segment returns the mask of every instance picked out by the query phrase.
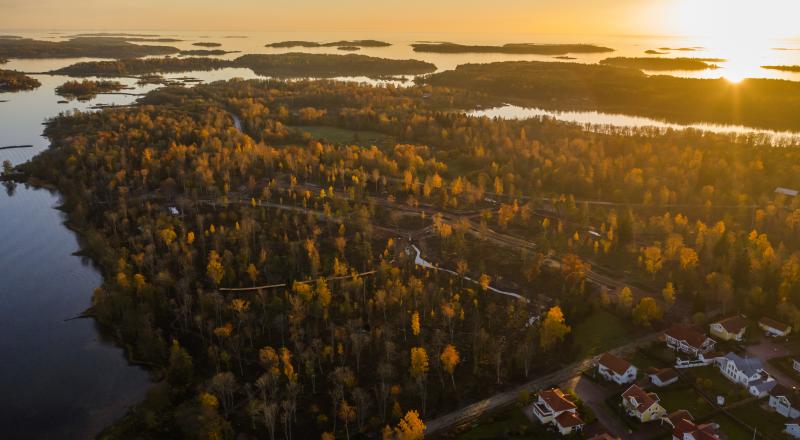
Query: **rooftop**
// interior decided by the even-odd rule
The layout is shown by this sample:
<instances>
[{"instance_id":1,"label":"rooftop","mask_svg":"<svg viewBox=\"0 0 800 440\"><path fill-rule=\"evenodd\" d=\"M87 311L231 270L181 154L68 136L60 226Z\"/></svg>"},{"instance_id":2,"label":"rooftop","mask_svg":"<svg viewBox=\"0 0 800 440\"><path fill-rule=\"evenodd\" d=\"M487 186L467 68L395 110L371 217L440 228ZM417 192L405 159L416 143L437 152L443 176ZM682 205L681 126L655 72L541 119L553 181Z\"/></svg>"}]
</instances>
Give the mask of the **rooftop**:
<instances>
[{"instance_id":1,"label":"rooftop","mask_svg":"<svg viewBox=\"0 0 800 440\"><path fill-rule=\"evenodd\" d=\"M625 373L632 365L631 363L609 352L607 352L600 357L598 364L602 365L619 375L625 374Z\"/></svg>"}]
</instances>

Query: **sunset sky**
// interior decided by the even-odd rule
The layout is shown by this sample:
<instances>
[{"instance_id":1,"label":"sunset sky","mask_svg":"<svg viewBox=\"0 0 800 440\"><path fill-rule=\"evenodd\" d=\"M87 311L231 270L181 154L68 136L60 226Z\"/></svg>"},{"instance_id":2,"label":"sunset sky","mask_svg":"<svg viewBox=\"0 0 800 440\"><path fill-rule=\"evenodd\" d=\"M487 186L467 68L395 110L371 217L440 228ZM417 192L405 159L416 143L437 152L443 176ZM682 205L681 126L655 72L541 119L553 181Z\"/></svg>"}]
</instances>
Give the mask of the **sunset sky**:
<instances>
[{"instance_id":1,"label":"sunset sky","mask_svg":"<svg viewBox=\"0 0 800 440\"><path fill-rule=\"evenodd\" d=\"M715 35L756 33L773 37L800 36L799 27L793 25L794 19L800 15L800 0L597 0L498 0L490 2L483 0L408 0L400 2L383 2L371 0L299 0L290 2L262 0L72 0L0 0L0 29L128 29L325 31L459 32L490 33L656 35Z\"/></svg>"}]
</instances>

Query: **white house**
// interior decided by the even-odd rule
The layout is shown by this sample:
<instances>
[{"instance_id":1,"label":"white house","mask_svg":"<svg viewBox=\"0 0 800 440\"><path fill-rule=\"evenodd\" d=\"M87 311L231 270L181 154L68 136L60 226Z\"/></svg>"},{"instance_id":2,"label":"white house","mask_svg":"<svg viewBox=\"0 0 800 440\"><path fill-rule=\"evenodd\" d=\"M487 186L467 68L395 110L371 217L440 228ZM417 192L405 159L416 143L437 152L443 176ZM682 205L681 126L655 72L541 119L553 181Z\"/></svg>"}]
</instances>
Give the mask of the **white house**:
<instances>
[{"instance_id":1,"label":"white house","mask_svg":"<svg viewBox=\"0 0 800 440\"><path fill-rule=\"evenodd\" d=\"M672 349L696 356L709 351L713 349L715 341L703 333L693 328L683 325L675 325L664 332L664 337L667 346Z\"/></svg>"},{"instance_id":2,"label":"white house","mask_svg":"<svg viewBox=\"0 0 800 440\"><path fill-rule=\"evenodd\" d=\"M648 376L652 384L658 387L665 387L672 384L677 382L679 378L678 372L673 368L666 368L662 369L655 369L651 370Z\"/></svg>"},{"instance_id":3,"label":"white house","mask_svg":"<svg viewBox=\"0 0 800 440\"><path fill-rule=\"evenodd\" d=\"M745 387L751 395L758 397L763 397L778 383L764 370L762 361L757 358L744 358L732 352L718 359L718 365L722 374L731 381Z\"/></svg>"},{"instance_id":4,"label":"white house","mask_svg":"<svg viewBox=\"0 0 800 440\"><path fill-rule=\"evenodd\" d=\"M776 384L769 393L769 407L773 408L778 413L788 418L795 419L800 417L800 392L796 389L786 387L780 384Z\"/></svg>"},{"instance_id":5,"label":"white house","mask_svg":"<svg viewBox=\"0 0 800 440\"><path fill-rule=\"evenodd\" d=\"M534 416L543 424L553 424L562 435L567 435L582 429L584 424L577 414L577 408L575 404L567 398L565 394L558 388L548 390L544 390L538 393L537 400L532 406Z\"/></svg>"},{"instance_id":6,"label":"white house","mask_svg":"<svg viewBox=\"0 0 800 440\"><path fill-rule=\"evenodd\" d=\"M793 369L798 372L800 372L800 359L794 358L793 360L792 358L793 365Z\"/></svg>"},{"instance_id":7,"label":"white house","mask_svg":"<svg viewBox=\"0 0 800 440\"><path fill-rule=\"evenodd\" d=\"M621 385L635 381L637 376L638 369L627 361L611 353L605 353L600 358L597 365L598 373L606 379Z\"/></svg>"},{"instance_id":8,"label":"white house","mask_svg":"<svg viewBox=\"0 0 800 440\"><path fill-rule=\"evenodd\" d=\"M689 419L683 419L678 421L673 430L672 440L720 440L719 431L719 425L712 423L698 425Z\"/></svg>"},{"instance_id":9,"label":"white house","mask_svg":"<svg viewBox=\"0 0 800 440\"><path fill-rule=\"evenodd\" d=\"M764 317L759 320L759 327L765 331L769 335L775 337L784 337L791 333L792 328L788 325L772 319L767 317Z\"/></svg>"},{"instance_id":10,"label":"white house","mask_svg":"<svg viewBox=\"0 0 800 440\"><path fill-rule=\"evenodd\" d=\"M800 439L800 419L796 419L786 423L785 426L784 432L793 438Z\"/></svg>"}]
</instances>

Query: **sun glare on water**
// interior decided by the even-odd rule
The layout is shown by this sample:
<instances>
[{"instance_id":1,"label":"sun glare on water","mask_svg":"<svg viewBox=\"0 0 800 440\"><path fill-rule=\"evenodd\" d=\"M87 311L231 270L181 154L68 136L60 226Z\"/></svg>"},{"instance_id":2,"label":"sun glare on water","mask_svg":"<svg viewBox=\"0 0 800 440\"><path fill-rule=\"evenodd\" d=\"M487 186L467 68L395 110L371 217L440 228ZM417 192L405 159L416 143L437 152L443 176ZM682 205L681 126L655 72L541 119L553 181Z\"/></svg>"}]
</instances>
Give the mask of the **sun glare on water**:
<instances>
[{"instance_id":1,"label":"sun glare on water","mask_svg":"<svg viewBox=\"0 0 800 440\"><path fill-rule=\"evenodd\" d=\"M748 77L757 76L765 56L775 45L775 40L796 36L798 29L796 21L800 14L800 0L682 0L677 4L673 23L682 35L699 37L708 52L725 59L723 77L732 82L738 82Z\"/></svg>"}]
</instances>

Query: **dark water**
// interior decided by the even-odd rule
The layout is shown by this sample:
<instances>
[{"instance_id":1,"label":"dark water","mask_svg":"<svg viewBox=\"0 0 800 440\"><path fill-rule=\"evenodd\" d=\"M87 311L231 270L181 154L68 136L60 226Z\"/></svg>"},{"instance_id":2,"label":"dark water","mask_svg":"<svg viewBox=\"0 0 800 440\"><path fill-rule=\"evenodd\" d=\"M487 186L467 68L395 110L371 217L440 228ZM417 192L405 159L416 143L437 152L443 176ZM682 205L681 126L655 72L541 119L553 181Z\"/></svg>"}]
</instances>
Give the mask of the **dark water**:
<instances>
[{"instance_id":1,"label":"dark water","mask_svg":"<svg viewBox=\"0 0 800 440\"><path fill-rule=\"evenodd\" d=\"M71 255L79 249L75 235L62 225L62 213L52 208L59 202L57 196L46 191L29 189L19 185L12 197L5 190L0 193L0 335L0 437L8 439L77 439L90 438L105 426L123 414L128 406L141 400L148 385L148 376L143 370L126 364L122 351L101 338L91 319L65 320L78 314L90 305L91 292L101 283L100 274L83 258Z\"/></svg>"}]
</instances>

